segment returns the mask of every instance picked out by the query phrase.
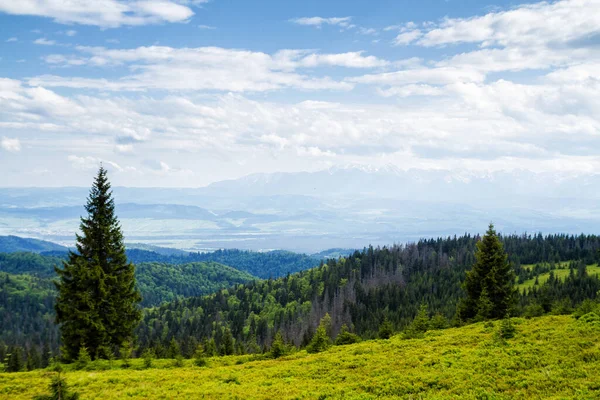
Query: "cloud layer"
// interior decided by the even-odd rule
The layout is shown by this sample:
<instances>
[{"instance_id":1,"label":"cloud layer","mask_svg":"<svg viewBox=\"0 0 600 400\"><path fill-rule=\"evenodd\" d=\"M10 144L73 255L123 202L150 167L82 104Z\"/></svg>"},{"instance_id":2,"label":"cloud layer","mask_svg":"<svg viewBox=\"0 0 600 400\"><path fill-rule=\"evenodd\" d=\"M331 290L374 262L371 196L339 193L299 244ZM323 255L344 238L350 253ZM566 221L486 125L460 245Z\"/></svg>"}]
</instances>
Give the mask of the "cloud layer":
<instances>
[{"instance_id":1,"label":"cloud layer","mask_svg":"<svg viewBox=\"0 0 600 400\"><path fill-rule=\"evenodd\" d=\"M388 35L388 47L407 51L385 53L357 48L337 52L303 48L266 51L214 46L193 47L158 45L126 47L113 42L114 48L95 46L42 46L43 73L0 80L0 128L4 129L1 145L4 155L49 150L67 166L81 172L103 160L127 183L192 186L255 172L282 170L311 170L350 163L382 165L391 163L403 169L414 168L484 171L523 168L535 171L569 171L586 174L600 169L600 2L596 0L566 0L525 5L468 18L427 21L399 21L399 25L377 28L362 35ZM59 10L61 2L31 1L8 6L0 1L0 10L31 15L44 15L66 23L84 23L92 14L101 27L147 23L188 21L193 2L130 2L107 0L100 18L83 5L80 12ZM351 17L313 17L293 19L294 24L317 27L328 25L344 28L347 35L362 33ZM37 44L52 45L50 35ZM81 37L67 32L62 37Z\"/></svg>"}]
</instances>

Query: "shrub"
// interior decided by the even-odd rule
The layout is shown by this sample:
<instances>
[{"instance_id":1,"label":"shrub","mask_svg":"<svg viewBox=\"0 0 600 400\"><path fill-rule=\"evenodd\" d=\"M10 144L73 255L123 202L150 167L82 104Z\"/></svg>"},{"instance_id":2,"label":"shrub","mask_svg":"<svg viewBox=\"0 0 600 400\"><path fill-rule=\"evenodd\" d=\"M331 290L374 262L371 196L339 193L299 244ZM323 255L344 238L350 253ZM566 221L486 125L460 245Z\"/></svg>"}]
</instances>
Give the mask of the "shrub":
<instances>
[{"instance_id":1,"label":"shrub","mask_svg":"<svg viewBox=\"0 0 600 400\"><path fill-rule=\"evenodd\" d=\"M380 324L378 335L380 339L388 339L393 335L394 331L393 327L390 321L385 317L381 325Z\"/></svg>"},{"instance_id":2,"label":"shrub","mask_svg":"<svg viewBox=\"0 0 600 400\"><path fill-rule=\"evenodd\" d=\"M272 358L278 358L286 354L287 351L285 343L283 339L283 337L280 331L278 331L275 336L275 338L271 346L270 354Z\"/></svg>"},{"instance_id":3,"label":"shrub","mask_svg":"<svg viewBox=\"0 0 600 400\"><path fill-rule=\"evenodd\" d=\"M560 299L562 300L557 300L552 303L551 313L554 315L567 315L572 313L573 311L572 305L570 300L568 299Z\"/></svg>"},{"instance_id":4,"label":"shrub","mask_svg":"<svg viewBox=\"0 0 600 400\"><path fill-rule=\"evenodd\" d=\"M509 339L514 337L516 333L516 329L511 320L510 316L508 314L501 322L499 327L498 336L503 339Z\"/></svg>"},{"instance_id":5,"label":"shrub","mask_svg":"<svg viewBox=\"0 0 600 400\"><path fill-rule=\"evenodd\" d=\"M443 329L447 328L449 325L447 318L443 315L439 313L437 313L431 318L430 325L430 329L436 330Z\"/></svg>"},{"instance_id":6,"label":"shrub","mask_svg":"<svg viewBox=\"0 0 600 400\"><path fill-rule=\"evenodd\" d=\"M198 345L194 353L194 364L199 367L203 367L207 365L207 362L206 355L204 347L200 344L201 345Z\"/></svg>"},{"instance_id":7,"label":"shrub","mask_svg":"<svg viewBox=\"0 0 600 400\"><path fill-rule=\"evenodd\" d=\"M86 368L91 361L91 358L85 346L80 346L78 357L75 363L75 367L77 370L81 370Z\"/></svg>"},{"instance_id":8,"label":"shrub","mask_svg":"<svg viewBox=\"0 0 600 400\"><path fill-rule=\"evenodd\" d=\"M429 329L430 324L428 312L428 308L426 304L422 304L419 309L418 313L413 321L405 330L403 334L403 339L410 339L419 338L423 337L425 332Z\"/></svg>"},{"instance_id":9,"label":"shrub","mask_svg":"<svg viewBox=\"0 0 600 400\"><path fill-rule=\"evenodd\" d=\"M348 327L344 324L341 328L335 342L336 345L346 345L360 342L361 338L357 335L352 333L348 330Z\"/></svg>"},{"instance_id":10,"label":"shrub","mask_svg":"<svg viewBox=\"0 0 600 400\"><path fill-rule=\"evenodd\" d=\"M34 400L79 400L79 394L70 392L67 384L65 379L61 377L60 372L59 371L56 376L52 377L52 379L49 387L51 394L47 395L35 396Z\"/></svg>"},{"instance_id":11,"label":"shrub","mask_svg":"<svg viewBox=\"0 0 600 400\"><path fill-rule=\"evenodd\" d=\"M578 319L583 316L589 313L593 313L600 314L600 304L596 301L589 299L585 299L575 310L573 314L576 319Z\"/></svg>"},{"instance_id":12,"label":"shrub","mask_svg":"<svg viewBox=\"0 0 600 400\"><path fill-rule=\"evenodd\" d=\"M327 332L328 328L330 329L331 325L331 319L327 313L326 316L322 318L320 323L313 337L307 347L307 351L310 353L316 353L324 351L328 349L331 345L331 341L330 337Z\"/></svg>"},{"instance_id":13,"label":"shrub","mask_svg":"<svg viewBox=\"0 0 600 400\"><path fill-rule=\"evenodd\" d=\"M523 315L524 317L530 319L530 318L539 317L543 315L544 313L544 308L538 303L533 303L528 305L524 308Z\"/></svg>"},{"instance_id":14,"label":"shrub","mask_svg":"<svg viewBox=\"0 0 600 400\"><path fill-rule=\"evenodd\" d=\"M148 348L147 347L142 354L144 368L148 369L152 367L153 362L155 355L154 356L154 351Z\"/></svg>"},{"instance_id":15,"label":"shrub","mask_svg":"<svg viewBox=\"0 0 600 400\"><path fill-rule=\"evenodd\" d=\"M120 349L120 357L122 361L122 368L129 368L131 365L130 360L133 350L131 343L127 341L122 344L122 345Z\"/></svg>"},{"instance_id":16,"label":"shrub","mask_svg":"<svg viewBox=\"0 0 600 400\"><path fill-rule=\"evenodd\" d=\"M182 355L180 354L175 356L173 366L179 368L184 366L184 359Z\"/></svg>"}]
</instances>

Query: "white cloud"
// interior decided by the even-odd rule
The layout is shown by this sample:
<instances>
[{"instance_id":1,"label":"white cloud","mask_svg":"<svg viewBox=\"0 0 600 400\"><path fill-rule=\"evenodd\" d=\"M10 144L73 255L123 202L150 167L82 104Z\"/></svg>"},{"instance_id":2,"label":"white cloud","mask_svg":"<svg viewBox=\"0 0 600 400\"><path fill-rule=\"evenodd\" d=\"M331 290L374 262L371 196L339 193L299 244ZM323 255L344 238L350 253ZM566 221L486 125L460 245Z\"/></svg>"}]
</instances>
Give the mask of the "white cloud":
<instances>
[{"instance_id":1,"label":"white cloud","mask_svg":"<svg viewBox=\"0 0 600 400\"><path fill-rule=\"evenodd\" d=\"M66 35L70 37L73 37L77 35L77 31L73 30L69 30L65 32L65 36Z\"/></svg>"},{"instance_id":2,"label":"white cloud","mask_svg":"<svg viewBox=\"0 0 600 400\"><path fill-rule=\"evenodd\" d=\"M565 43L600 32L600 3L596 0L563 0L550 3L544 2L533 4L523 5L511 10L487 14L483 16L464 19L446 19L438 26L430 30L419 40L418 44L426 46L434 46L458 43L482 43L484 47L514 45L532 47L554 43Z\"/></svg>"},{"instance_id":3,"label":"white cloud","mask_svg":"<svg viewBox=\"0 0 600 400\"><path fill-rule=\"evenodd\" d=\"M46 38L38 38L33 42L34 44L51 46L56 44L56 41L54 40L50 40Z\"/></svg>"},{"instance_id":4,"label":"white cloud","mask_svg":"<svg viewBox=\"0 0 600 400\"><path fill-rule=\"evenodd\" d=\"M352 52L336 54L310 54L299 60L298 64L303 67L314 67L324 65L335 66L339 66L351 68L370 68L386 66L390 64L388 61L380 59L374 56L362 56L364 52Z\"/></svg>"},{"instance_id":5,"label":"white cloud","mask_svg":"<svg viewBox=\"0 0 600 400\"><path fill-rule=\"evenodd\" d=\"M0 142L0 147L5 150L11 152L19 152L21 149L21 144L19 139L17 138L11 138L3 137Z\"/></svg>"},{"instance_id":6,"label":"white cloud","mask_svg":"<svg viewBox=\"0 0 600 400\"><path fill-rule=\"evenodd\" d=\"M166 22L186 22L194 13L188 5L195 5L203 3L198 1L192 2L164 0L105 0L83 1L79 0L71 1L49 0L24 0L20 1L2 0L0 4L0 12L16 15L31 15L51 18L56 22L66 24L94 25L104 28L114 28L126 25L139 25L154 24Z\"/></svg>"},{"instance_id":7,"label":"white cloud","mask_svg":"<svg viewBox=\"0 0 600 400\"><path fill-rule=\"evenodd\" d=\"M353 83L336 81L326 76L306 75L298 71L304 68L314 68L323 66L353 68L376 68L391 65L388 61L359 52L332 54L315 53L304 50L282 50L272 55L260 52L212 47L190 48L176 48L161 46L142 47L131 49L109 49L101 47L80 47L81 56L48 55L44 58L46 62L55 65L81 65L86 64L98 66L126 65L130 67L131 73L113 81L102 79L76 78L65 78L45 75L29 79L30 84L51 87L91 88L105 90L147 90L156 89L179 90L210 90L240 92L251 91L257 92L291 88L306 90L348 90L353 87Z\"/></svg>"},{"instance_id":8,"label":"white cloud","mask_svg":"<svg viewBox=\"0 0 600 400\"><path fill-rule=\"evenodd\" d=\"M394 44L397 45L406 45L412 42L422 36L422 32L420 30L416 29L415 30L411 30L398 34L394 40Z\"/></svg>"},{"instance_id":9,"label":"white cloud","mask_svg":"<svg viewBox=\"0 0 600 400\"><path fill-rule=\"evenodd\" d=\"M206 25L200 24L202 25L198 25L198 28L205 30L212 30L216 29L216 27L208 25Z\"/></svg>"},{"instance_id":10,"label":"white cloud","mask_svg":"<svg viewBox=\"0 0 600 400\"><path fill-rule=\"evenodd\" d=\"M291 22L301 25L309 26L313 26L319 28L324 25L328 25L339 26L345 28L354 27L351 23L352 17L330 17L326 18L316 16L318 17L307 17L292 19Z\"/></svg>"},{"instance_id":11,"label":"white cloud","mask_svg":"<svg viewBox=\"0 0 600 400\"><path fill-rule=\"evenodd\" d=\"M88 170L93 170L98 169L101 164L111 170L112 170L121 172L125 170L118 164L112 161L103 160L103 159L91 156L83 156L69 155L67 158L73 167L74 168Z\"/></svg>"},{"instance_id":12,"label":"white cloud","mask_svg":"<svg viewBox=\"0 0 600 400\"><path fill-rule=\"evenodd\" d=\"M377 35L378 33L376 29L372 28L359 27L358 30L359 33L365 35Z\"/></svg>"},{"instance_id":13,"label":"white cloud","mask_svg":"<svg viewBox=\"0 0 600 400\"><path fill-rule=\"evenodd\" d=\"M11 37L7 39L6 42L16 42L19 40L15 37Z\"/></svg>"}]
</instances>

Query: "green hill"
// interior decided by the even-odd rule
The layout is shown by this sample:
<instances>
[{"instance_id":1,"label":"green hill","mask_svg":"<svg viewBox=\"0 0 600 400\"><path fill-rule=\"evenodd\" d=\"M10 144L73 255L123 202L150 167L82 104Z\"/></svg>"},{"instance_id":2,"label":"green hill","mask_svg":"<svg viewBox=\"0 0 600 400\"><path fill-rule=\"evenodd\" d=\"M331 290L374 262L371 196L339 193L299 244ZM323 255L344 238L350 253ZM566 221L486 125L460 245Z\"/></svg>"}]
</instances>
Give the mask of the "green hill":
<instances>
[{"instance_id":1,"label":"green hill","mask_svg":"<svg viewBox=\"0 0 600 400\"><path fill-rule=\"evenodd\" d=\"M15 236L0 236L0 252L10 253L13 252L32 252L37 253L51 251L67 251L66 247L51 242L30 238L23 238Z\"/></svg>"},{"instance_id":2,"label":"green hill","mask_svg":"<svg viewBox=\"0 0 600 400\"><path fill-rule=\"evenodd\" d=\"M531 319L513 319L517 329L516 336L504 343L494 338L500 322L475 324L459 328L428 332L423 339L403 340L398 335L386 340L368 341L353 345L337 346L323 353L311 354L301 351L277 360L252 361L252 356L234 356L210 359L207 367L199 368L186 361L183 367L175 368L172 360L158 360L152 369L142 369L142 360L135 360L131 370L122 370L116 361L110 371L74 371L63 374L73 389L81 394L81 399L157 399L161 398L252 399L365 399L387 398L408 399L591 399L600 397L600 381L596 378L600 362L600 318L592 313L577 320L570 316L550 316ZM0 374L0 399L30 399L35 395L46 393L51 374L47 370L26 373ZM108 361L96 362L95 367L108 367Z\"/></svg>"}]
</instances>

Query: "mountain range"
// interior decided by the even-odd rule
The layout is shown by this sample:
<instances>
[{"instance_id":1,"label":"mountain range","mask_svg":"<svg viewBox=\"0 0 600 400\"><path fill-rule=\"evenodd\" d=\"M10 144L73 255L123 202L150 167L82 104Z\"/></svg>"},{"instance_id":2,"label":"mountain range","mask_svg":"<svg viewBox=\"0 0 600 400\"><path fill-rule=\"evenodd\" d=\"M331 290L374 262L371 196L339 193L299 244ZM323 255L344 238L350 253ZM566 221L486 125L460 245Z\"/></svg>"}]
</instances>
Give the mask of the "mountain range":
<instances>
[{"instance_id":1,"label":"mountain range","mask_svg":"<svg viewBox=\"0 0 600 400\"><path fill-rule=\"evenodd\" d=\"M600 174L583 175L536 173L521 170L478 174L431 170L400 170L394 167L372 168L350 166L314 172L253 174L239 179L217 182L204 187L175 189L114 187L118 214L123 226L127 240L146 246L162 246L194 251L206 251L224 248L260 250L282 249L311 253L334 247L360 248L367 243L379 245L416 240L421 237L442 236L482 231L491 220L502 232L594 232L600 220ZM88 190L84 188L66 187L62 188L0 188L0 235L20 235L50 240L65 245L72 245Z\"/></svg>"}]
</instances>

